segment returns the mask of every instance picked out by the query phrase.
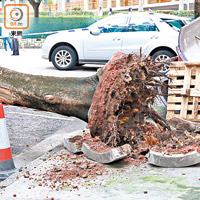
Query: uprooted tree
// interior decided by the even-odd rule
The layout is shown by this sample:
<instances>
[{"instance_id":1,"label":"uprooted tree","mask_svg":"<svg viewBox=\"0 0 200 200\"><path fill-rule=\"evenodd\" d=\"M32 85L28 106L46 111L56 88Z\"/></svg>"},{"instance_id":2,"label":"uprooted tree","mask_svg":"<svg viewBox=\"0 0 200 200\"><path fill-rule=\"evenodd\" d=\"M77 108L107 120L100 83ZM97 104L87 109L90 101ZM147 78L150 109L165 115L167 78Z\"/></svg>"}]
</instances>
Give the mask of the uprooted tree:
<instances>
[{"instance_id":1,"label":"uprooted tree","mask_svg":"<svg viewBox=\"0 0 200 200\"><path fill-rule=\"evenodd\" d=\"M150 117L157 123L162 130L170 129L165 119L159 116L151 107L155 98L159 93L158 87L165 85L158 79L164 76L158 72L163 64L159 63L153 63L150 58L146 58L133 54L126 55L122 53L117 52L105 67L101 69L93 76L85 78L65 78L38 76L24 74L3 68L0 68L0 97L5 103L41 109L58 113L70 116L74 116L86 121L88 120L88 112L90 108L89 126L92 136L98 136L103 141L115 146L125 143L136 144L138 137L146 137L146 140L151 139L152 144L157 143L157 139L153 138L152 133L155 128L149 123L145 123L145 117ZM148 137L144 136L147 132Z\"/></svg>"},{"instance_id":2,"label":"uprooted tree","mask_svg":"<svg viewBox=\"0 0 200 200\"><path fill-rule=\"evenodd\" d=\"M93 136L99 136L104 141L114 146L120 145L127 142L134 145L137 144L140 139L137 137L144 137L148 132L148 137L153 137L152 132L155 131L151 123L146 123L145 117L150 117L164 130L170 128L165 119L160 116L151 108L157 95L160 95L158 88L166 85L159 79L166 75L163 75L159 72L163 63L153 63L149 57L144 59L137 55L133 54L126 55L119 53L108 63L101 78L100 82L97 87L94 95L91 107L91 116L89 122L89 127Z\"/></svg>"}]
</instances>

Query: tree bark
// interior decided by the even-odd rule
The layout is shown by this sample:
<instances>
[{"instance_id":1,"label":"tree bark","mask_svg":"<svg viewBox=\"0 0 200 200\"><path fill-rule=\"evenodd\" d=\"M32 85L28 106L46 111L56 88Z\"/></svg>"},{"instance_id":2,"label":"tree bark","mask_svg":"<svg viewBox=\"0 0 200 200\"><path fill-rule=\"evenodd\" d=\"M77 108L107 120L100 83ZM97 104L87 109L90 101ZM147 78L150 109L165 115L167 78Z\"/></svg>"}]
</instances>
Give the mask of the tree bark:
<instances>
[{"instance_id":1,"label":"tree bark","mask_svg":"<svg viewBox=\"0 0 200 200\"><path fill-rule=\"evenodd\" d=\"M34 10L34 17L37 18L39 17L39 7L41 2L38 3L33 0L28 0L29 2L32 6Z\"/></svg>"},{"instance_id":2,"label":"tree bark","mask_svg":"<svg viewBox=\"0 0 200 200\"><path fill-rule=\"evenodd\" d=\"M195 11L195 19L199 17L200 15L200 0L195 0L195 9L194 7Z\"/></svg>"},{"instance_id":3,"label":"tree bark","mask_svg":"<svg viewBox=\"0 0 200 200\"><path fill-rule=\"evenodd\" d=\"M51 77L30 75L17 72L0 67L0 99L2 99L4 103L15 105L20 105L28 107L40 109L58 113L69 116L74 116L88 122L88 111L90 107L92 100L94 92L99 81L100 72L90 77L82 78L67 78Z\"/></svg>"}]
</instances>

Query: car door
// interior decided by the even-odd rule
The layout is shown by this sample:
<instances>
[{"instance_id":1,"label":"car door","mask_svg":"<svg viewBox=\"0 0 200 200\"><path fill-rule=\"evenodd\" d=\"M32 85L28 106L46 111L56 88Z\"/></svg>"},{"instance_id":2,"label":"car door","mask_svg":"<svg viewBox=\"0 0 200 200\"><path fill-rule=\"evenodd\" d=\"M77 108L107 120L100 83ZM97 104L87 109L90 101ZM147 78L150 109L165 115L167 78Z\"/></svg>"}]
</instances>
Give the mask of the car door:
<instances>
[{"instance_id":1,"label":"car door","mask_svg":"<svg viewBox=\"0 0 200 200\"><path fill-rule=\"evenodd\" d=\"M138 53L140 52L140 48L142 48L142 53L145 54L145 52L148 52L148 48L149 49L158 42L159 31L155 24L153 22L149 17L140 17L134 18L132 17L129 22L127 31L124 34L123 32L122 43L122 51L125 53Z\"/></svg>"},{"instance_id":2,"label":"car door","mask_svg":"<svg viewBox=\"0 0 200 200\"><path fill-rule=\"evenodd\" d=\"M122 42L122 33L123 27L121 26L120 25L125 23L127 19L128 18L124 17L121 16L114 19L106 21L106 22L99 27L100 33L101 34L91 34L90 32L90 35L84 39L84 46L83 44L85 60L96 60L96 61L100 60L100 61L104 60L106 61L110 59L115 52L120 51L123 49L121 48Z\"/></svg>"}]
</instances>

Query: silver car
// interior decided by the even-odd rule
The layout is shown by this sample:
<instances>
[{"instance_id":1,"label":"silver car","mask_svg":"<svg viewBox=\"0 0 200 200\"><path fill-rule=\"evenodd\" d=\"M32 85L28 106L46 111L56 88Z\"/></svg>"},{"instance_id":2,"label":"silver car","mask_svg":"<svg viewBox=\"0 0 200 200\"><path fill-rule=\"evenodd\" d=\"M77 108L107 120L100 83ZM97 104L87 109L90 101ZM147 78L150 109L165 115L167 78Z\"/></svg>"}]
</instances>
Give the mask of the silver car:
<instances>
[{"instance_id":1,"label":"silver car","mask_svg":"<svg viewBox=\"0 0 200 200\"><path fill-rule=\"evenodd\" d=\"M163 15L149 13L135 12L136 13L124 14L123 13L110 16L95 23L87 28L62 31L52 35L48 36L44 43L42 50L42 57L49 60L58 70L65 70L72 69L76 64L99 63L105 63L110 59L115 52L120 51L127 53L134 52L138 54L141 48L143 56L151 56L153 60L161 60L176 56L177 55L176 48L178 44L178 28L170 22L178 20L173 17L162 18Z\"/></svg>"}]
</instances>

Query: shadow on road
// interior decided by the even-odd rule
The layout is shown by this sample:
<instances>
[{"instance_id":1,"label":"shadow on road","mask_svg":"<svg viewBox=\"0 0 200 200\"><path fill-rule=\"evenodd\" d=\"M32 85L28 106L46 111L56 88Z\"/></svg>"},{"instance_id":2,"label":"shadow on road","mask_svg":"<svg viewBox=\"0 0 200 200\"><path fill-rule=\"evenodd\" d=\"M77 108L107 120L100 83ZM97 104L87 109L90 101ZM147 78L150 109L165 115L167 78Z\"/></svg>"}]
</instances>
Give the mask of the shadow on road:
<instances>
[{"instance_id":1,"label":"shadow on road","mask_svg":"<svg viewBox=\"0 0 200 200\"><path fill-rule=\"evenodd\" d=\"M97 69L102 67L105 65L92 65L90 66L84 65L82 66L76 66L72 68L74 69L68 70L62 70L65 71L84 71L93 72L97 71ZM51 70L59 70L55 68L56 67L50 66L48 67L46 67L46 69Z\"/></svg>"}]
</instances>

